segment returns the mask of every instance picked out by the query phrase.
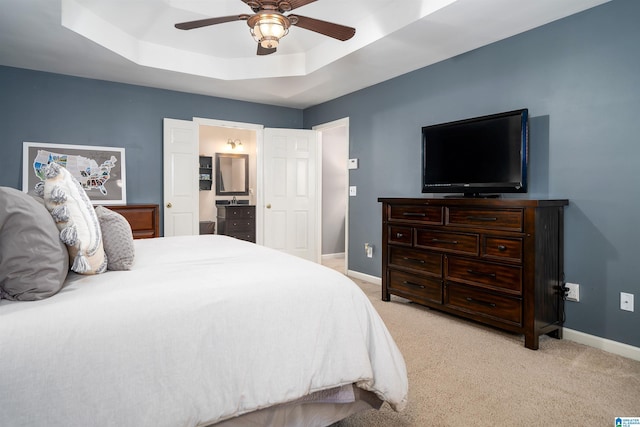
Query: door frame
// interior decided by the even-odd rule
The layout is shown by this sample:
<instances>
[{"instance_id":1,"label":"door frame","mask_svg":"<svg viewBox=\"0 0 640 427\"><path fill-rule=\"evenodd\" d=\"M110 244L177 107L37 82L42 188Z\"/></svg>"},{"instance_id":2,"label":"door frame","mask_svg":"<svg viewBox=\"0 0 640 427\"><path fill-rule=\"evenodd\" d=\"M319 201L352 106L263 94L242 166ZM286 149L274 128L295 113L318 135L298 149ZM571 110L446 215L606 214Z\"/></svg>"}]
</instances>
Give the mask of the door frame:
<instances>
[{"instance_id":1,"label":"door frame","mask_svg":"<svg viewBox=\"0 0 640 427\"><path fill-rule=\"evenodd\" d=\"M339 127L345 127L346 131L347 157L344 161L345 168L347 168L348 160L350 155L349 122L349 117L339 119L311 127L312 129L320 132L319 139L319 145L321 153L324 148L322 136L322 132ZM348 170L344 196L346 200L345 207L345 242L344 273L346 276L349 270L348 266L349 240L349 182L350 178ZM320 212L320 221L322 227L322 212ZM322 176L320 175L319 179L322 180ZM321 205L319 209L323 209Z\"/></svg>"}]
</instances>

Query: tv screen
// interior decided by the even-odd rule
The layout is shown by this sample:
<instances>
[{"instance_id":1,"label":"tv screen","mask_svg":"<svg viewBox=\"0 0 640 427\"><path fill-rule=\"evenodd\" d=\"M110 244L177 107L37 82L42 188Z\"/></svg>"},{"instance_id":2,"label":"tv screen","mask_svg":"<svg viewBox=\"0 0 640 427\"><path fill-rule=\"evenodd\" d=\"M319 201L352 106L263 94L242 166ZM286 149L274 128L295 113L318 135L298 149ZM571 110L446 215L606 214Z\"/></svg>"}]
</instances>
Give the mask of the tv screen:
<instances>
[{"instance_id":1,"label":"tv screen","mask_svg":"<svg viewBox=\"0 0 640 427\"><path fill-rule=\"evenodd\" d=\"M423 127L422 132L422 193L462 193L466 196L481 196L490 193L523 193L527 191L528 139L528 109L513 111Z\"/></svg>"}]
</instances>

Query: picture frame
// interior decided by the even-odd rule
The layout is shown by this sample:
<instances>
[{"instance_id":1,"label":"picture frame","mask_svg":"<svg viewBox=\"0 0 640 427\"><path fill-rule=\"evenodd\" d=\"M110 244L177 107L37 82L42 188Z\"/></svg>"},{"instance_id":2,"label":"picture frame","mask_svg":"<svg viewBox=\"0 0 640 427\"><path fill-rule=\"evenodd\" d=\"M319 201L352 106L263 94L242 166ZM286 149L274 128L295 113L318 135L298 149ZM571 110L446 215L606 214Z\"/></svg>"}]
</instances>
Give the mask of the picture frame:
<instances>
[{"instance_id":1,"label":"picture frame","mask_svg":"<svg viewBox=\"0 0 640 427\"><path fill-rule=\"evenodd\" d=\"M43 181L41 168L52 161L66 167L80 183L91 201L95 205L126 205L126 172L125 149L116 147L77 145L51 143L29 142L24 141L23 146L23 167L22 190L26 192L33 190L38 182Z\"/></svg>"}]
</instances>

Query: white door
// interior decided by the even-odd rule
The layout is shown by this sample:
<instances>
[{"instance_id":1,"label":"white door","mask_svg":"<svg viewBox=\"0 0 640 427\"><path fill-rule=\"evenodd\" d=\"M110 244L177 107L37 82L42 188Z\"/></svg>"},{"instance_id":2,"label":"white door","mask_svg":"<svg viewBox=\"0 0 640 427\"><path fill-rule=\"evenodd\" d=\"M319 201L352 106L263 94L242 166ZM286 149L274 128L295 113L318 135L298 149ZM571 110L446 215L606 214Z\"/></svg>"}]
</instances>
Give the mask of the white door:
<instances>
[{"instance_id":1,"label":"white door","mask_svg":"<svg viewBox=\"0 0 640 427\"><path fill-rule=\"evenodd\" d=\"M318 215L320 208L321 180L320 173L318 132L309 130L277 129L264 129L262 177L263 177L262 194L258 195L263 207L263 237L262 242L265 246L280 250L316 262L320 262L321 228Z\"/></svg>"},{"instance_id":2,"label":"white door","mask_svg":"<svg viewBox=\"0 0 640 427\"><path fill-rule=\"evenodd\" d=\"M198 172L199 147L198 124L191 121L178 120L165 118L163 122L163 160L164 236L194 235L199 233L199 195Z\"/></svg>"}]
</instances>

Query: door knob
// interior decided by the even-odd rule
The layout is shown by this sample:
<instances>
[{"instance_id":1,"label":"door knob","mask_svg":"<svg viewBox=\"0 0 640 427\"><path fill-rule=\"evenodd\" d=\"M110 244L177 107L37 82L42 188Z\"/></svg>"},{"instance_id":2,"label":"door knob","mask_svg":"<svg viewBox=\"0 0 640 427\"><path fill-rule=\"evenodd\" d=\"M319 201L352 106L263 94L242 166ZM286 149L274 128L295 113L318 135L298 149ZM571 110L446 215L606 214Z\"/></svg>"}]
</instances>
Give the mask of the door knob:
<instances>
[{"instance_id":1,"label":"door knob","mask_svg":"<svg viewBox=\"0 0 640 427\"><path fill-rule=\"evenodd\" d=\"M266 207L267 209L271 209L271 204L267 204Z\"/></svg>"},{"instance_id":2,"label":"door knob","mask_svg":"<svg viewBox=\"0 0 640 427\"><path fill-rule=\"evenodd\" d=\"M166 206L167 208L171 208L172 206L171 202L170 204L169 202Z\"/></svg>"}]
</instances>

